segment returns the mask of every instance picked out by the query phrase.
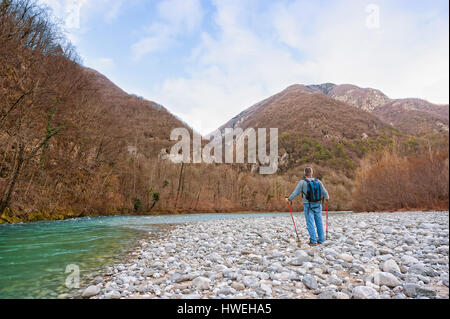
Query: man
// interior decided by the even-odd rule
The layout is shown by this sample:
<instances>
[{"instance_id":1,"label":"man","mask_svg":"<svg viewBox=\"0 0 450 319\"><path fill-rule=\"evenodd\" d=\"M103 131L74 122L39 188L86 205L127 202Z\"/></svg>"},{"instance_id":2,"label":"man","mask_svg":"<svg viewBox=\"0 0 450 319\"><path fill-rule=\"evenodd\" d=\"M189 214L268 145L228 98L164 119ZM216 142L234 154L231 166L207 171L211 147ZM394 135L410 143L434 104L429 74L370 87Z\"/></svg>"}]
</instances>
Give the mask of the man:
<instances>
[{"instance_id":1,"label":"man","mask_svg":"<svg viewBox=\"0 0 450 319\"><path fill-rule=\"evenodd\" d=\"M310 245L313 246L324 243L324 234L322 222L322 206L321 202L323 198L329 201L329 195L321 181L313 178L313 169L310 167L306 167L304 171L305 179L299 181L295 189L290 196L286 198L287 202L291 201L297 197L301 192L302 196L302 199L307 228L310 236ZM318 243L316 237L316 229L317 227Z\"/></svg>"}]
</instances>

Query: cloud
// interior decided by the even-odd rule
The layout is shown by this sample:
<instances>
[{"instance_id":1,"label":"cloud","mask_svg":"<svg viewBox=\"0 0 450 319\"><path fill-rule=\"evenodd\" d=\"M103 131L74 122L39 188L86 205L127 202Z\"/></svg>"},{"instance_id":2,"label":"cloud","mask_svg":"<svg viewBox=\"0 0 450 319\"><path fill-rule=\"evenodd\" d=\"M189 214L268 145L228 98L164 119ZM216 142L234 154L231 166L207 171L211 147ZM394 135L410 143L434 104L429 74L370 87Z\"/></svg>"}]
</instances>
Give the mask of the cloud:
<instances>
[{"instance_id":1,"label":"cloud","mask_svg":"<svg viewBox=\"0 0 450 319\"><path fill-rule=\"evenodd\" d=\"M158 6L158 11L161 18L171 25L176 29L185 28L189 31L193 30L198 25L201 20L203 16L203 11L201 3L199 0L166 0L161 2Z\"/></svg>"},{"instance_id":2,"label":"cloud","mask_svg":"<svg viewBox=\"0 0 450 319\"><path fill-rule=\"evenodd\" d=\"M119 16L122 7L124 3L124 0L39 0L39 2L48 6L52 9L54 15L63 22L64 26L70 31L68 32L83 28L81 24L83 16L85 17L89 14L97 15L100 11L106 23L110 23Z\"/></svg>"},{"instance_id":3,"label":"cloud","mask_svg":"<svg viewBox=\"0 0 450 319\"><path fill-rule=\"evenodd\" d=\"M111 79L114 78L117 73L117 68L118 70L116 63L113 58L107 57L99 57L101 58L91 57L81 56L83 63L84 66L95 70L106 76Z\"/></svg>"},{"instance_id":4,"label":"cloud","mask_svg":"<svg viewBox=\"0 0 450 319\"><path fill-rule=\"evenodd\" d=\"M174 42L174 37L178 32L168 25L156 23L150 26L147 30L150 35L142 38L137 42L132 45L132 49L133 57L136 61L140 59L144 56L150 53L167 48Z\"/></svg>"},{"instance_id":5,"label":"cloud","mask_svg":"<svg viewBox=\"0 0 450 319\"><path fill-rule=\"evenodd\" d=\"M315 67L314 63L297 61L290 51L271 40L259 35L246 25L247 17L245 12L251 12L252 8L250 3L246 8L238 7L233 1L216 2L217 9L214 21L220 31L216 36L203 32L201 42L193 52L187 68L189 76L167 79L150 93L157 99L171 109L203 134L210 132L247 107L283 89L293 83L299 82L299 79L312 80L311 75Z\"/></svg>"},{"instance_id":6,"label":"cloud","mask_svg":"<svg viewBox=\"0 0 450 319\"><path fill-rule=\"evenodd\" d=\"M448 101L448 86L442 86L444 82L448 82L449 51L448 46L448 18L442 19L438 13L431 10L423 12L411 11L396 7L392 2L384 1L379 3L380 17L380 29L372 29L365 27L367 13L363 4L351 1L337 3L323 14L319 16L317 23L323 27L315 29L307 44L307 54L316 61L318 66L317 81L327 80L342 83L352 83L362 86L368 86L380 89L392 98L413 97L417 96L436 102ZM425 94L424 88L431 85L439 85L440 96Z\"/></svg>"},{"instance_id":7,"label":"cloud","mask_svg":"<svg viewBox=\"0 0 450 319\"><path fill-rule=\"evenodd\" d=\"M41 3L48 5L53 11L54 15L58 18L63 21L65 27L69 29L80 29L80 18L81 10L87 3L88 5L89 0L41 0Z\"/></svg>"},{"instance_id":8,"label":"cloud","mask_svg":"<svg viewBox=\"0 0 450 319\"><path fill-rule=\"evenodd\" d=\"M131 56L136 66L148 73L145 56L151 55L153 61L162 61L165 67L173 61L184 68L159 69L151 87L133 90L162 104L203 133L209 133L249 106L295 83L307 84L328 82L353 84L380 89L392 98L419 97L438 103L449 103L449 50L448 13L448 5L445 1L417 2L377 0L374 6L368 7L369 2L357 0L325 0L320 2L307 0L225 0L221 1L181 0L162 0L157 3L155 13L140 31L141 35L131 47ZM141 2L137 0L84 0L80 13L80 29L70 32L70 39L81 38L89 28L88 18L100 15L108 22L125 15L124 4ZM119 69L112 59L100 58L87 61L88 65L103 70ZM67 0L42 0L51 5L62 17L65 13Z\"/></svg>"},{"instance_id":9,"label":"cloud","mask_svg":"<svg viewBox=\"0 0 450 319\"><path fill-rule=\"evenodd\" d=\"M85 64L90 67L102 73L108 73L115 68L115 64L114 59L106 57L100 57L102 58L90 59L85 59Z\"/></svg>"},{"instance_id":10,"label":"cloud","mask_svg":"<svg viewBox=\"0 0 450 319\"><path fill-rule=\"evenodd\" d=\"M116 0L112 1L106 0L107 7L110 3L110 5L107 11L106 9L105 16L105 20L107 23L111 23L112 22L118 17L121 12L121 10L125 1L123 0Z\"/></svg>"},{"instance_id":11,"label":"cloud","mask_svg":"<svg viewBox=\"0 0 450 319\"><path fill-rule=\"evenodd\" d=\"M204 30L199 44L192 52L185 71L187 75L169 78L152 88L149 95L168 107L202 133L208 133L224 123L247 107L295 83L305 84L331 82L339 84L350 83L365 87L372 87L380 89L393 98L408 97L422 97L434 102L448 102L448 58L448 21L433 10L423 11L406 10L386 1L379 1L379 25L373 24L368 27L367 20L373 9L366 11L366 5L359 1L331 1L324 7L310 1L279 2L262 7L255 1L244 2L228 0L214 2L215 13L212 17L216 32ZM158 47L155 41L148 45Z\"/></svg>"},{"instance_id":12,"label":"cloud","mask_svg":"<svg viewBox=\"0 0 450 319\"><path fill-rule=\"evenodd\" d=\"M164 0L158 4L157 9L158 17L158 21L151 24L145 31L146 35L132 45L131 49L135 60L139 60L144 56L150 53L169 48L176 40L176 36L191 32L198 27L203 17L203 9L200 0Z\"/></svg>"}]
</instances>

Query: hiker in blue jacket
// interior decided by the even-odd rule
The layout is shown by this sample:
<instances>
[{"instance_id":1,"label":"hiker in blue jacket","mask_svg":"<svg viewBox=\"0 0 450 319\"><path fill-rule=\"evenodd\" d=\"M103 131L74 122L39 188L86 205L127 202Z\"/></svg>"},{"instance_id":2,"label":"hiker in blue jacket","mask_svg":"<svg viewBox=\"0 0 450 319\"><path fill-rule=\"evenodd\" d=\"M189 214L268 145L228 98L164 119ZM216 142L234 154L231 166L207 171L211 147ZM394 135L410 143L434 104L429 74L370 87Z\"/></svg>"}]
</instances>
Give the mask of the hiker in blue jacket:
<instances>
[{"instance_id":1,"label":"hiker in blue jacket","mask_svg":"<svg viewBox=\"0 0 450 319\"><path fill-rule=\"evenodd\" d=\"M310 242L309 244L313 246L324 242L324 234L322 220L322 199L329 200L329 195L327 191L320 180L313 178L313 169L310 167L306 167L304 171L305 179L299 181L295 189L290 196L286 198L287 202L291 201L301 194L302 194L302 199L307 228L310 236ZM316 237L316 229L317 227L318 243Z\"/></svg>"}]
</instances>

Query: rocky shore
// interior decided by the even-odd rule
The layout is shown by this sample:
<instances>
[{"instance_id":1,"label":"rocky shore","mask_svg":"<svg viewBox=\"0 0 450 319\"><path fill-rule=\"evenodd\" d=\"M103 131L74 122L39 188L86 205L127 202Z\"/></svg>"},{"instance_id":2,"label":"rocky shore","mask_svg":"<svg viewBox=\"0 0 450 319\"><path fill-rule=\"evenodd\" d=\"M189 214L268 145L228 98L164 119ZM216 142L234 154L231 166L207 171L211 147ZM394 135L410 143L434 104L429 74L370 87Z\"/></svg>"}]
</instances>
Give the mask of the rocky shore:
<instances>
[{"instance_id":1,"label":"rocky shore","mask_svg":"<svg viewBox=\"0 0 450 319\"><path fill-rule=\"evenodd\" d=\"M364 298L390 299L419 298L449 298L449 212L436 212L367 213L334 215L329 216L329 238L324 244L312 247L307 244L308 240L303 213L296 221L303 243L298 245L290 217L274 217L227 219L178 225L163 236L142 241L129 262L110 267L89 286L80 291L81 297L91 298L287 298L359 299Z\"/></svg>"}]
</instances>

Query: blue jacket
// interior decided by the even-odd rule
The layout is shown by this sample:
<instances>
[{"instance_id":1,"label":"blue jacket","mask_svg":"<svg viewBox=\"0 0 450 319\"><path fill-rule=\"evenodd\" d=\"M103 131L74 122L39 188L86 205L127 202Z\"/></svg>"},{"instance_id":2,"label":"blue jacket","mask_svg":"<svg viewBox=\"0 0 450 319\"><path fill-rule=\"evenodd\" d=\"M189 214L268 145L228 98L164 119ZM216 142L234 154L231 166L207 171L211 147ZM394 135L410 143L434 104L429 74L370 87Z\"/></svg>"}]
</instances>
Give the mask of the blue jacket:
<instances>
[{"instance_id":1,"label":"blue jacket","mask_svg":"<svg viewBox=\"0 0 450 319\"><path fill-rule=\"evenodd\" d=\"M289 197L288 199L292 201L294 199L299 195L302 194L302 202L305 203L309 203L306 199L307 188L307 184L305 180L300 180L296 187ZM323 198L329 199L329 195L323 184L319 179L318 181L320 185ZM308 180L314 180L314 178L308 178Z\"/></svg>"}]
</instances>

